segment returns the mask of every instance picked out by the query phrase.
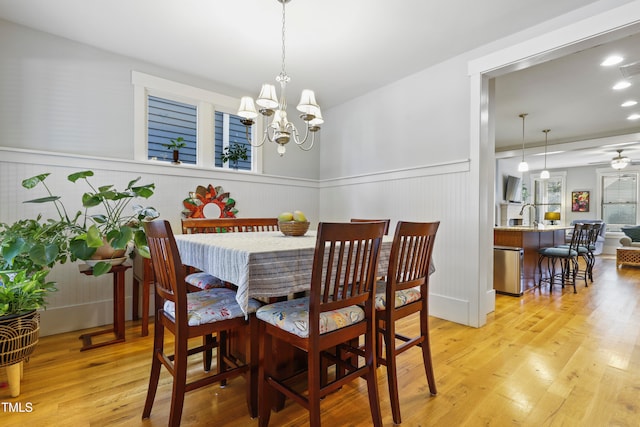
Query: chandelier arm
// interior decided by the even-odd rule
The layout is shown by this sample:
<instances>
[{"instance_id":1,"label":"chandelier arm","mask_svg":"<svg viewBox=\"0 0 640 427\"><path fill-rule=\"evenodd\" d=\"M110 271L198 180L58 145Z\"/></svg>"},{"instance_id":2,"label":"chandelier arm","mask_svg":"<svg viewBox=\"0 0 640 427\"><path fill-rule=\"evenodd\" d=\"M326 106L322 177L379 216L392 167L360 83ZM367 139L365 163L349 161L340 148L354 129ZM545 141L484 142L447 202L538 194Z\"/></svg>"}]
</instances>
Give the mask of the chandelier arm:
<instances>
[{"instance_id":1,"label":"chandelier arm","mask_svg":"<svg viewBox=\"0 0 640 427\"><path fill-rule=\"evenodd\" d=\"M310 132L310 127L307 122L305 135L303 139L300 139L298 130L295 126L291 126L292 132L292 138L296 145L304 151L309 151L313 147L315 138L315 132ZM307 149L304 145L307 141L310 134L312 136L310 144Z\"/></svg>"},{"instance_id":2,"label":"chandelier arm","mask_svg":"<svg viewBox=\"0 0 640 427\"><path fill-rule=\"evenodd\" d=\"M266 130L263 134L263 136L261 142L257 144L254 144L251 137L251 132L249 132L249 129L253 127L251 126L245 126L246 139L251 146L257 148L262 146L265 142L267 138L266 137Z\"/></svg>"}]
</instances>

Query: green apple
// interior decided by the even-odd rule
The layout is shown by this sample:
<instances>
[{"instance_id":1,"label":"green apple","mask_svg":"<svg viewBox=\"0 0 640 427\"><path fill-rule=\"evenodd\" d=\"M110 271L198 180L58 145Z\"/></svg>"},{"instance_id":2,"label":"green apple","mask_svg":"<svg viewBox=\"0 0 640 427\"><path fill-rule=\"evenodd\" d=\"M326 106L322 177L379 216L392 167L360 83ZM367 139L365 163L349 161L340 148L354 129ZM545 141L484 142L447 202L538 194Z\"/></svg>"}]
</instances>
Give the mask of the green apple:
<instances>
[{"instance_id":1,"label":"green apple","mask_svg":"<svg viewBox=\"0 0 640 427\"><path fill-rule=\"evenodd\" d=\"M302 211L297 210L293 212L293 220L297 222L307 222L307 218L306 217Z\"/></svg>"},{"instance_id":2,"label":"green apple","mask_svg":"<svg viewBox=\"0 0 640 427\"><path fill-rule=\"evenodd\" d=\"M284 212L279 215L278 216L278 221L285 222L292 221L294 218L294 214L293 214L290 212Z\"/></svg>"}]
</instances>

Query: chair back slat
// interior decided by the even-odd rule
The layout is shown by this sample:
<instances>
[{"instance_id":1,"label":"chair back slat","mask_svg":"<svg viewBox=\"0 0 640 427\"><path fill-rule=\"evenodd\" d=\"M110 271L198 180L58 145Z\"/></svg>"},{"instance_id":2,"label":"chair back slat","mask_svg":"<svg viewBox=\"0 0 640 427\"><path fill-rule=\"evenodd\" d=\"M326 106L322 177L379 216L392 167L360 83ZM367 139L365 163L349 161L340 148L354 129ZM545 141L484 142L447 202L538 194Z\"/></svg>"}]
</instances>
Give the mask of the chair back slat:
<instances>
[{"instance_id":1,"label":"chair back slat","mask_svg":"<svg viewBox=\"0 0 640 427\"><path fill-rule=\"evenodd\" d=\"M277 218L182 218L182 230L183 234L207 233L244 232L256 232L279 231L278 221Z\"/></svg>"},{"instance_id":2,"label":"chair back slat","mask_svg":"<svg viewBox=\"0 0 640 427\"><path fill-rule=\"evenodd\" d=\"M391 250L387 278L387 301L394 301L396 291L421 286L428 283L429 271L436 234L439 227L439 222L418 223L400 221L397 225Z\"/></svg>"},{"instance_id":3,"label":"chair back slat","mask_svg":"<svg viewBox=\"0 0 640 427\"><path fill-rule=\"evenodd\" d=\"M175 302L176 318L176 324L180 323L183 319L186 326L186 296L187 290L185 284L185 275L184 270L174 236L169 222L165 220L156 220L144 223L145 230L151 255L151 261L155 277L155 285L156 293L165 300L169 300Z\"/></svg>"},{"instance_id":4,"label":"chair back slat","mask_svg":"<svg viewBox=\"0 0 640 427\"><path fill-rule=\"evenodd\" d=\"M601 232L601 229L603 225L602 223L593 223L589 239L589 244L591 245L595 245L597 241L597 239Z\"/></svg>"},{"instance_id":5,"label":"chair back slat","mask_svg":"<svg viewBox=\"0 0 640 427\"><path fill-rule=\"evenodd\" d=\"M569 249L572 251L578 252L578 246L588 246L588 242L585 236L588 237L588 233L591 229L591 224L575 223L574 225L574 229L569 246Z\"/></svg>"},{"instance_id":6,"label":"chair back slat","mask_svg":"<svg viewBox=\"0 0 640 427\"><path fill-rule=\"evenodd\" d=\"M310 328L319 327L319 313L362 303L373 295L375 278L384 227L383 222L368 222L364 223L319 223L313 262L310 296Z\"/></svg>"}]
</instances>

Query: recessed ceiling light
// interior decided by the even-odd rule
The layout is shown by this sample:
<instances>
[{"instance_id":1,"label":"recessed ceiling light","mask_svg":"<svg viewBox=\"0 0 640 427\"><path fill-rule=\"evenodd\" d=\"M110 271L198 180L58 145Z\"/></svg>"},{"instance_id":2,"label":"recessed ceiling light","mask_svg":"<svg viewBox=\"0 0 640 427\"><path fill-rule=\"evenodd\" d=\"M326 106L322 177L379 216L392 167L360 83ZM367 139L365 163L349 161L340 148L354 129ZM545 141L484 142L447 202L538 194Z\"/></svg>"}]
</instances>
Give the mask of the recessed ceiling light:
<instances>
[{"instance_id":1,"label":"recessed ceiling light","mask_svg":"<svg viewBox=\"0 0 640 427\"><path fill-rule=\"evenodd\" d=\"M599 65L604 66L610 66L618 64L624 60L624 58L620 56L616 55L613 55L608 57Z\"/></svg>"},{"instance_id":2,"label":"recessed ceiling light","mask_svg":"<svg viewBox=\"0 0 640 427\"><path fill-rule=\"evenodd\" d=\"M640 119L640 114L634 113L636 114L633 114L627 117L628 120L636 120Z\"/></svg>"},{"instance_id":3,"label":"recessed ceiling light","mask_svg":"<svg viewBox=\"0 0 640 427\"><path fill-rule=\"evenodd\" d=\"M614 85L612 88L612 89L617 90L619 90L627 88L631 86L631 83L625 80L622 80Z\"/></svg>"},{"instance_id":4,"label":"recessed ceiling light","mask_svg":"<svg viewBox=\"0 0 640 427\"><path fill-rule=\"evenodd\" d=\"M621 107L629 107L633 106L637 104L637 101L633 100L628 100L621 104Z\"/></svg>"}]
</instances>

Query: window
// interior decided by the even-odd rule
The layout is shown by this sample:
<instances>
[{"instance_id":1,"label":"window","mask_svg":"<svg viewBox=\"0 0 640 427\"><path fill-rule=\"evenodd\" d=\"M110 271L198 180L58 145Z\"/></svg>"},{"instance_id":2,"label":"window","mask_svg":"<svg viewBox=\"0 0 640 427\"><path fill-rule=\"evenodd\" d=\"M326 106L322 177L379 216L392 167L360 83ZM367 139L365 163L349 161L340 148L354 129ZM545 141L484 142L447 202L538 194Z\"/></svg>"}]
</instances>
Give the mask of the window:
<instances>
[{"instance_id":1,"label":"window","mask_svg":"<svg viewBox=\"0 0 640 427\"><path fill-rule=\"evenodd\" d=\"M562 217L564 194L564 176L551 176L550 178L543 180L539 178L534 178L534 203L537 208L536 211L536 220L541 223L544 218L544 212L560 212Z\"/></svg>"},{"instance_id":2,"label":"window","mask_svg":"<svg viewBox=\"0 0 640 427\"><path fill-rule=\"evenodd\" d=\"M601 209L603 221L607 224L607 231L620 231L620 228L626 225L635 225L637 222L638 208L637 210L638 192L638 173L633 172L631 173L615 173L603 174L601 177Z\"/></svg>"},{"instance_id":3,"label":"window","mask_svg":"<svg viewBox=\"0 0 640 427\"><path fill-rule=\"evenodd\" d=\"M180 161L184 163L196 164L196 142L197 120L197 106L158 97L148 96L148 116L147 120L148 138L148 159L172 161L172 152L163 145L179 137L183 138L186 146L180 150Z\"/></svg>"},{"instance_id":4,"label":"window","mask_svg":"<svg viewBox=\"0 0 640 427\"><path fill-rule=\"evenodd\" d=\"M135 135L134 156L136 160L154 160L171 162L173 153L163 145L181 136L186 144L179 154L182 163L204 168L238 169L261 173L261 150L251 146L248 142L244 125L240 124L240 118L234 114L240 101L234 98L134 71L131 76L134 87L134 127ZM235 143L246 147L247 160L240 159L237 164L222 163L221 158L224 148ZM260 131L261 120L253 126L251 138Z\"/></svg>"},{"instance_id":5,"label":"window","mask_svg":"<svg viewBox=\"0 0 640 427\"><path fill-rule=\"evenodd\" d=\"M225 166L235 168L242 170L251 170L251 146L247 139L245 127L240 121L241 117L229 113L215 112L215 167L221 167ZM223 165L221 157L221 154L226 146L233 146L233 144L237 144L246 148L247 156L247 160L240 159L237 163L237 165L227 163Z\"/></svg>"}]
</instances>

